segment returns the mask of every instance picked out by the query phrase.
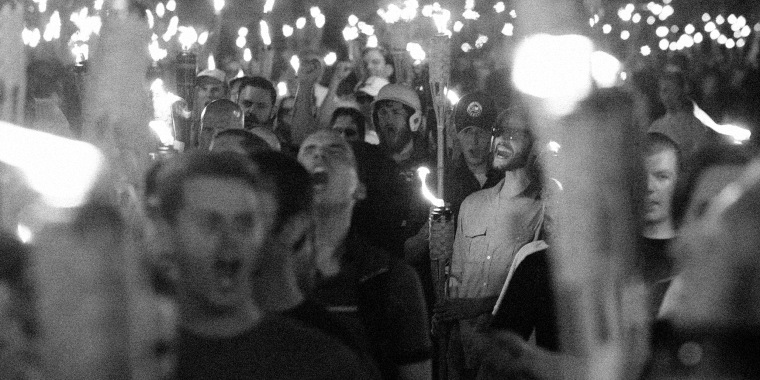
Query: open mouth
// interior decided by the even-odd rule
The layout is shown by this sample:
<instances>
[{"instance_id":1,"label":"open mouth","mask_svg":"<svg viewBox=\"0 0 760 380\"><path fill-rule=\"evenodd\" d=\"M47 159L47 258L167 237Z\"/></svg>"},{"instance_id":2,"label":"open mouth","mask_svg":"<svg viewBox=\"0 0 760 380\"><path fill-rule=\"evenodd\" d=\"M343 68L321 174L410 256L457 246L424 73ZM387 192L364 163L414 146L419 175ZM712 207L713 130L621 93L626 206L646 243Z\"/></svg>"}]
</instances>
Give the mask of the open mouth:
<instances>
[{"instance_id":1,"label":"open mouth","mask_svg":"<svg viewBox=\"0 0 760 380\"><path fill-rule=\"evenodd\" d=\"M511 157L513 152L509 149L505 147L501 146L497 146L495 151L495 155L496 157L506 159Z\"/></svg>"}]
</instances>

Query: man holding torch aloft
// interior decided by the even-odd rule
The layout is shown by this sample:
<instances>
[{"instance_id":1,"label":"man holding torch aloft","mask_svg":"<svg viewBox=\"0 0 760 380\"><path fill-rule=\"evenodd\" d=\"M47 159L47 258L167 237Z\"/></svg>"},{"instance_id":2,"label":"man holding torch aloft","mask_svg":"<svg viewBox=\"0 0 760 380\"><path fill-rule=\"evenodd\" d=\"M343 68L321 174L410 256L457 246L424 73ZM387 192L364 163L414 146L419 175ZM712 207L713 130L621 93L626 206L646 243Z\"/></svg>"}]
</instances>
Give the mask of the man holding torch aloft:
<instances>
[{"instance_id":1,"label":"man holding torch aloft","mask_svg":"<svg viewBox=\"0 0 760 380\"><path fill-rule=\"evenodd\" d=\"M449 298L437 304L434 310L434 323L458 322L451 331L452 342L449 351L449 357L455 369L464 379L476 377L482 351L481 339L475 330L487 323L516 253L524 246L536 238L543 224L544 208L541 199L540 175L537 171L534 149L534 138L530 131L528 115L517 108L500 114L494 129L491 149L493 154L493 169L504 172L505 178L494 187L476 192L466 198L462 204L458 218L450 275Z\"/></svg>"}]
</instances>

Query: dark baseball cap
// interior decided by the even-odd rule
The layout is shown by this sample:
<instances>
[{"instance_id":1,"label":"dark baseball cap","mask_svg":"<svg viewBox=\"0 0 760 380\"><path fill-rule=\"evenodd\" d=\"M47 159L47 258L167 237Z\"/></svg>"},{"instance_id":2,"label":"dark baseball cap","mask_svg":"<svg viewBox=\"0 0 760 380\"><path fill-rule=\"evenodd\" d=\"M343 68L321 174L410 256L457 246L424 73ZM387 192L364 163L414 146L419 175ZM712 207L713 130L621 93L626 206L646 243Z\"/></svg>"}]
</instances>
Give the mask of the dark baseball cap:
<instances>
[{"instance_id":1,"label":"dark baseball cap","mask_svg":"<svg viewBox=\"0 0 760 380\"><path fill-rule=\"evenodd\" d=\"M494 103L491 98L483 93L476 92L465 95L461 98L454 109L454 121L457 134L469 126L477 127L485 130L490 134L493 126L496 120L497 113Z\"/></svg>"}]
</instances>

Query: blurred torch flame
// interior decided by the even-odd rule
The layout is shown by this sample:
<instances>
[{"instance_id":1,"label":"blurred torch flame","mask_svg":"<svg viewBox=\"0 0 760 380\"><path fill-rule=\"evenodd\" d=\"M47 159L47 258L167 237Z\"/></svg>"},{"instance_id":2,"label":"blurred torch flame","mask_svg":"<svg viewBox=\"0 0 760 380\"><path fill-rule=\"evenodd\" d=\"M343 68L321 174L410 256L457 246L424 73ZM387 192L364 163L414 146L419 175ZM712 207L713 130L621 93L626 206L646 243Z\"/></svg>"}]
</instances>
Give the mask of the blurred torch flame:
<instances>
[{"instance_id":1,"label":"blurred torch flame","mask_svg":"<svg viewBox=\"0 0 760 380\"><path fill-rule=\"evenodd\" d=\"M417 173L420 179L421 183L421 190L422 194L433 206L438 207L444 207L445 205L443 199L437 198L430 190L427 186L426 181L427 176L430 174L430 170L426 167L421 167L417 169Z\"/></svg>"},{"instance_id":2,"label":"blurred torch flame","mask_svg":"<svg viewBox=\"0 0 760 380\"><path fill-rule=\"evenodd\" d=\"M189 27L181 26L177 28L179 32L178 40L183 50L183 51L187 51L191 49L192 45L198 41L198 35L194 27Z\"/></svg>"},{"instance_id":3,"label":"blurred torch flame","mask_svg":"<svg viewBox=\"0 0 760 380\"><path fill-rule=\"evenodd\" d=\"M268 13L272 12L275 2L275 0L266 0L265 5L264 3L263 13Z\"/></svg>"},{"instance_id":4,"label":"blurred torch flame","mask_svg":"<svg viewBox=\"0 0 760 380\"><path fill-rule=\"evenodd\" d=\"M731 137L735 143L739 144L750 139L751 135L751 131L747 129L735 125L727 124L722 125L716 123L707 113L697 106L697 104L692 101L694 108L693 114L698 119L706 126L712 129L717 133Z\"/></svg>"},{"instance_id":5,"label":"blurred torch flame","mask_svg":"<svg viewBox=\"0 0 760 380\"><path fill-rule=\"evenodd\" d=\"M271 38L268 24L265 20L261 20L260 23L260 32L261 38L263 43L267 46L271 45L272 41Z\"/></svg>"}]
</instances>

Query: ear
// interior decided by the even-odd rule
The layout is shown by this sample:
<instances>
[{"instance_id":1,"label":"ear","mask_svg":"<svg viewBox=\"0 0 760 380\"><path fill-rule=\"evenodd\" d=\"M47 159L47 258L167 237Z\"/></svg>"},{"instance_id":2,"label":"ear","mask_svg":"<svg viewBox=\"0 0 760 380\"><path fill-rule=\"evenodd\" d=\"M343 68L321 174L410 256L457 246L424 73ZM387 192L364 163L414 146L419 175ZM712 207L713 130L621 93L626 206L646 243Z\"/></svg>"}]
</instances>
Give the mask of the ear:
<instances>
[{"instance_id":1,"label":"ear","mask_svg":"<svg viewBox=\"0 0 760 380\"><path fill-rule=\"evenodd\" d=\"M366 186L363 182L359 181L358 182L356 188L354 191L353 196L354 200L359 201L361 201L367 198L367 190Z\"/></svg>"}]
</instances>

